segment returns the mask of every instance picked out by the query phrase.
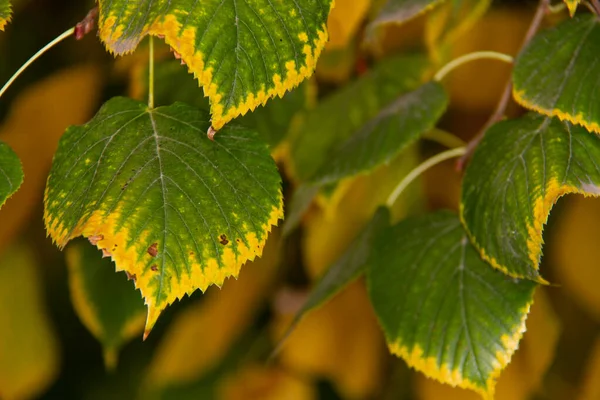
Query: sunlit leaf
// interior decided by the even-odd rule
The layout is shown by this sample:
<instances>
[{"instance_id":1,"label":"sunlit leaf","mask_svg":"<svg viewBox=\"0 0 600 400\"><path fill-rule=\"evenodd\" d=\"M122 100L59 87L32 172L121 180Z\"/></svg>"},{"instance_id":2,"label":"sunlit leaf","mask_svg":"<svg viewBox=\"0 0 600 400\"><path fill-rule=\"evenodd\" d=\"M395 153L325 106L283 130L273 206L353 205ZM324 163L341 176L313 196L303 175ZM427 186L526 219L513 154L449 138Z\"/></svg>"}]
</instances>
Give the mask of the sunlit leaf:
<instances>
[{"instance_id":1,"label":"sunlit leaf","mask_svg":"<svg viewBox=\"0 0 600 400\"><path fill-rule=\"evenodd\" d=\"M551 118L531 113L522 118L500 122L490 128L477 148L465 173L462 192L461 217L472 241L484 258L495 267L512 276L542 281L538 269L542 253L542 231L552 206L560 196L569 193L578 193L597 196L600 192L600 172L597 161L600 157L600 137L589 133L584 128Z\"/></svg>"},{"instance_id":2,"label":"sunlit leaf","mask_svg":"<svg viewBox=\"0 0 600 400\"><path fill-rule=\"evenodd\" d=\"M87 328L103 345L105 365L109 369L114 369L117 363L118 353L121 347L135 336L142 332L145 319L145 307L139 295L134 289L133 284L128 281L125 274L115 274L113 263L107 258L103 258L101 252L91 245L82 241L78 241L67 248L66 258L69 271L69 284L73 306L79 317Z\"/></svg>"},{"instance_id":3,"label":"sunlit leaf","mask_svg":"<svg viewBox=\"0 0 600 400\"><path fill-rule=\"evenodd\" d=\"M8 0L0 0L0 31L3 31L6 24L10 21L11 13L11 6Z\"/></svg>"},{"instance_id":4,"label":"sunlit leaf","mask_svg":"<svg viewBox=\"0 0 600 400\"><path fill-rule=\"evenodd\" d=\"M100 70L89 64L66 69L40 81L22 91L13 102L6 119L0 129L0 140L9 145L21 159L25 178L20 188L0 210L0 251L6 246L18 231L27 227L27 221L42 202L44 189L52 159L60 137L68 125L84 123L94 111L94 106L101 92ZM60 102L55 101L60 98Z\"/></svg>"},{"instance_id":5,"label":"sunlit leaf","mask_svg":"<svg viewBox=\"0 0 600 400\"><path fill-rule=\"evenodd\" d=\"M387 163L421 135L433 128L445 110L449 99L444 89L439 83L432 81L411 92L401 96L385 108L375 117L334 150L320 169L311 179L312 182L322 184L336 181L354 175L367 172L381 164Z\"/></svg>"},{"instance_id":6,"label":"sunlit leaf","mask_svg":"<svg viewBox=\"0 0 600 400\"><path fill-rule=\"evenodd\" d=\"M37 398L53 382L59 371L59 344L52 327L44 304L46 300L42 291L41 276L35 264L34 251L30 248L22 246L15 246L0 255L0 393L3 399L18 399Z\"/></svg>"},{"instance_id":7,"label":"sunlit leaf","mask_svg":"<svg viewBox=\"0 0 600 400\"><path fill-rule=\"evenodd\" d=\"M555 116L572 123L582 125L590 131L600 133L600 103L598 93L600 93L600 75L598 71L600 64L600 20L594 15L585 14L565 21L554 28L538 34L516 60L513 76L514 86L513 92L516 99L523 106L549 116Z\"/></svg>"},{"instance_id":8,"label":"sunlit leaf","mask_svg":"<svg viewBox=\"0 0 600 400\"><path fill-rule=\"evenodd\" d=\"M565 5L566 4L569 11L570 16L573 17L576 11L577 7L581 1L582 0L564 0Z\"/></svg>"},{"instance_id":9,"label":"sunlit leaf","mask_svg":"<svg viewBox=\"0 0 600 400\"><path fill-rule=\"evenodd\" d=\"M346 86L320 103L316 108L307 114L305 119L295 133L295 139L291 146L291 154L294 165L294 172L299 179L307 179L315 173L328 156L334 147L354 133L402 93L415 89L422 83L428 63L425 57L421 55L397 56L381 62L366 74L354 82Z\"/></svg>"},{"instance_id":10,"label":"sunlit leaf","mask_svg":"<svg viewBox=\"0 0 600 400\"><path fill-rule=\"evenodd\" d=\"M0 141L0 208L10 196L18 190L23 181L23 171L20 160L13 150L6 144Z\"/></svg>"},{"instance_id":11,"label":"sunlit leaf","mask_svg":"<svg viewBox=\"0 0 600 400\"><path fill-rule=\"evenodd\" d=\"M526 280L514 280L487 265L470 243L456 214L443 211L421 217L409 218L392 227L382 230L376 235L367 270L369 295L383 329L391 352L401 357L412 367L441 382L474 390L488 397L492 397L497 376L510 360L525 329L525 321L531 305L536 284Z\"/></svg>"},{"instance_id":12,"label":"sunlit leaf","mask_svg":"<svg viewBox=\"0 0 600 400\"><path fill-rule=\"evenodd\" d=\"M281 96L312 74L316 62L327 39L326 22L333 0L300 0L292 2L275 2L264 0L250 2L224 1L215 0L199 2L188 0L162 1L144 4L128 0L109 1L99 0L99 17L100 37L110 51L116 54L123 54L133 51L145 35L161 36L180 56L197 78L211 102L212 126L218 129L235 117L264 104L270 97Z\"/></svg>"},{"instance_id":13,"label":"sunlit leaf","mask_svg":"<svg viewBox=\"0 0 600 400\"><path fill-rule=\"evenodd\" d=\"M446 0L386 0L388 1L384 4L376 18L370 23L369 28L372 29L388 23L394 23L399 24L411 19L433 8Z\"/></svg>"},{"instance_id":14,"label":"sunlit leaf","mask_svg":"<svg viewBox=\"0 0 600 400\"><path fill-rule=\"evenodd\" d=\"M322 305L359 277L365 270L367 261L372 245L374 235L389 223L389 210L383 207L378 209L373 218L359 234L348 248L337 261L333 263L319 279L299 311L295 315L286 335L293 331L302 318L310 311Z\"/></svg>"},{"instance_id":15,"label":"sunlit leaf","mask_svg":"<svg viewBox=\"0 0 600 400\"><path fill-rule=\"evenodd\" d=\"M114 98L106 103L95 117L87 124L69 128L59 143L46 188L44 217L48 233L61 248L71 239L81 235L91 239L115 261L117 270L127 271L141 291L148 309L145 336L149 333L160 313L167 305L198 288L204 290L211 284L221 285L227 276L237 276L242 264L260 254L272 225L282 216L281 179L264 143L260 142L255 133L245 128L235 126L225 129L211 142L204 133L209 124L207 113L181 103L172 106L149 109L145 104L126 98Z\"/></svg>"}]
</instances>

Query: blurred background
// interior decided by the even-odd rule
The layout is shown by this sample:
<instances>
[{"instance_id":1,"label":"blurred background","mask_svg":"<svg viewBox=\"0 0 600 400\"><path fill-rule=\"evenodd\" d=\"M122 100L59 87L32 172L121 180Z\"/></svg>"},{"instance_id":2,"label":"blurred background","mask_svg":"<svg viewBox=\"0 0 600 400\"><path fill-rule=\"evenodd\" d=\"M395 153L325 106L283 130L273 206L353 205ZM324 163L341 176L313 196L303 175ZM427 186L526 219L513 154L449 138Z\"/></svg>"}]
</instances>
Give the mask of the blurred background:
<instances>
[{"instance_id":1,"label":"blurred background","mask_svg":"<svg viewBox=\"0 0 600 400\"><path fill-rule=\"evenodd\" d=\"M111 96L124 95L145 99L147 56L145 41L134 54L114 60L92 33L79 42L69 38L27 69L0 101L0 139L8 143L23 160L25 183L0 211L0 399L130 399L135 398L194 399L477 399L475 394L436 383L409 369L404 362L388 354L361 279L302 320L274 361L267 358L320 275L342 253L399 180L422 159L442 150L438 145L424 141L386 166L345 183L334 194L313 203L298 229L284 239L277 228L270 236L263 258L243 266L239 280L228 280L221 290L212 286L205 294L198 292L167 308L146 342L141 342L145 308L132 283L86 241L74 241L62 253L46 238L42 215L45 182L59 138L69 125L86 123ZM538 289L521 346L501 376L497 390L497 399L600 399L600 267L600 200L568 195L555 206L546 229L542 275L555 285ZM382 58L400 52L422 52L428 55L434 68L464 53L488 49L515 55L537 4L531 1L450 0L440 7L399 26L388 26L367 36L364 28L382 2L377 0L337 0L329 21L330 40L311 81L301 87L304 94L294 113L281 121L263 123L265 131L278 126L280 138L272 151L284 175L286 200L295 186L284 135L324 98L364 75ZM94 3L41 0L13 0L13 20L0 35L0 83L4 83L35 51L84 17ZM452 102L439 127L467 140L477 133L492 111L510 75L510 66L484 59L458 68L445 80ZM396 217L441 208L457 209L461 181L452 161L431 169L395 211ZM167 47L158 49L157 103L183 99L205 108L200 89L183 68L175 68ZM564 10L545 19L548 26L569 16ZM512 103L509 113L516 116L523 111Z\"/></svg>"}]
</instances>

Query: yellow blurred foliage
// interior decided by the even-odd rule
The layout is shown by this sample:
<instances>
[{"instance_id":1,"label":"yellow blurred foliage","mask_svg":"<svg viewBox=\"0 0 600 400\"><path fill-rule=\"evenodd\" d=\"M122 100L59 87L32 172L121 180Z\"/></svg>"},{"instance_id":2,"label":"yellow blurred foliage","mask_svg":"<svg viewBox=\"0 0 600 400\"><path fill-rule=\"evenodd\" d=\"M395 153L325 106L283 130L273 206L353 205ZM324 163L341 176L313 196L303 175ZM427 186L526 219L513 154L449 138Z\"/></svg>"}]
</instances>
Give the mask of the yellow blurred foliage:
<instances>
[{"instance_id":1,"label":"yellow blurred foliage","mask_svg":"<svg viewBox=\"0 0 600 400\"><path fill-rule=\"evenodd\" d=\"M577 398L581 400L585 400L600 399L600 338L598 338L590 354L588 363L587 364L585 374L579 396Z\"/></svg>"},{"instance_id":2,"label":"yellow blurred foliage","mask_svg":"<svg viewBox=\"0 0 600 400\"><path fill-rule=\"evenodd\" d=\"M55 150L59 139L69 125L84 123L92 115L94 107L99 97L101 80L99 70L93 66L78 66L61 71L35 84L23 91L13 104L7 119L0 128L0 139L6 142L17 154L21 160L24 171L24 181L22 186L6 203L0 211L0 252L9 241L23 225L35 207L41 207L43 199L43 190Z\"/></svg>"},{"instance_id":3,"label":"yellow blurred foliage","mask_svg":"<svg viewBox=\"0 0 600 400\"><path fill-rule=\"evenodd\" d=\"M597 262L600 258L600 249L598 245L600 238L600 203L599 199L585 198L581 196L570 196L560 216L556 222L555 230L558 234L557 240L553 240L547 251L550 258L554 260L555 270L557 283L561 285L562 289L598 321L600 321L600 291L597 286L600 281L600 269Z\"/></svg>"},{"instance_id":4,"label":"yellow blurred foliage","mask_svg":"<svg viewBox=\"0 0 600 400\"><path fill-rule=\"evenodd\" d=\"M326 51L330 50L343 48L347 46L356 33L367 13L371 4L371 0L335 0L335 6L328 17L328 26L329 40L326 46Z\"/></svg>"},{"instance_id":5,"label":"yellow blurred foliage","mask_svg":"<svg viewBox=\"0 0 600 400\"><path fill-rule=\"evenodd\" d=\"M24 246L13 246L0 256L0 397L4 400L33 398L42 393L59 373L59 359L58 342L45 309L40 277L35 264L32 249Z\"/></svg>"},{"instance_id":6,"label":"yellow blurred foliage","mask_svg":"<svg viewBox=\"0 0 600 400\"><path fill-rule=\"evenodd\" d=\"M382 333L378 325L362 280L350 285L321 307L309 313L300 321L283 346L279 355L279 360L284 367L298 373L324 377L331 380L345 398L358 399L372 396L379 393L383 369L383 357L385 349ZM280 338L292 321L294 313L278 315L275 321L274 332L276 338Z\"/></svg>"},{"instance_id":7,"label":"yellow blurred foliage","mask_svg":"<svg viewBox=\"0 0 600 400\"><path fill-rule=\"evenodd\" d=\"M219 386L219 391L218 398L224 400L310 400L317 399L316 389L305 380L277 368L254 365L250 365L245 367L238 372L226 378Z\"/></svg>"},{"instance_id":8,"label":"yellow blurred foliage","mask_svg":"<svg viewBox=\"0 0 600 400\"><path fill-rule=\"evenodd\" d=\"M268 289L273 280L279 260L279 233L276 229L271 234L261 258L247 264L243 267L238 279L229 278L221 289L215 286L208 289L202 302L193 305L176 316L160 344L149 368L144 389L156 390L168 386L179 385L199 379L225 356L233 343L243 334L253 320L258 307L268 294Z\"/></svg>"},{"instance_id":9,"label":"yellow blurred foliage","mask_svg":"<svg viewBox=\"0 0 600 400\"><path fill-rule=\"evenodd\" d=\"M517 351L513 356L509 365L501 374L496 387L495 400L524 400L528 399L541 388L544 375L554 359L555 349L560 333L560 324L553 310L544 290L553 290L540 287L536 291L532 308L527 320L527 329ZM477 400L481 397L474 392L449 386L427 378L420 373L416 375L415 388L419 400Z\"/></svg>"}]
</instances>

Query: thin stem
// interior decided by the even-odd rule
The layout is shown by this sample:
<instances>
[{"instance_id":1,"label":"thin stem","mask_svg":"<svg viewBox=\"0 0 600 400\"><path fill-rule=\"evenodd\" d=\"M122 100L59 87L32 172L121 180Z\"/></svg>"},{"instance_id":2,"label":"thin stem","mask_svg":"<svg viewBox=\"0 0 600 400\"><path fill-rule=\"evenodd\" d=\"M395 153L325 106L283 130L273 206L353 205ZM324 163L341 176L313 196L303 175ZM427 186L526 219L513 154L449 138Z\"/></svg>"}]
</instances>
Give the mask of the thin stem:
<instances>
[{"instance_id":1,"label":"thin stem","mask_svg":"<svg viewBox=\"0 0 600 400\"><path fill-rule=\"evenodd\" d=\"M74 33L75 29L76 28L72 27L53 40L41 49L36 53L25 63L19 68L0 90L0 98L11 85L20 75L27 67L44 54L44 53L57 44Z\"/></svg>"},{"instance_id":2,"label":"thin stem","mask_svg":"<svg viewBox=\"0 0 600 400\"><path fill-rule=\"evenodd\" d=\"M422 138L428 140L433 141L441 145L451 149L452 148L463 147L467 143L460 138L446 131L436 128L435 128L423 135Z\"/></svg>"},{"instance_id":3,"label":"thin stem","mask_svg":"<svg viewBox=\"0 0 600 400\"><path fill-rule=\"evenodd\" d=\"M466 147L460 147L454 149L448 150L438 154L426 160L415 168L401 181L399 183L387 199L386 204L390 209L394 204L400 195L406 188L411 183L424 172L430 168L446 160L461 156L466 153Z\"/></svg>"},{"instance_id":4,"label":"thin stem","mask_svg":"<svg viewBox=\"0 0 600 400\"><path fill-rule=\"evenodd\" d=\"M154 108L154 50L153 37L149 35L149 78L148 101L148 105L150 109Z\"/></svg>"},{"instance_id":5,"label":"thin stem","mask_svg":"<svg viewBox=\"0 0 600 400\"><path fill-rule=\"evenodd\" d=\"M440 81L450 72L456 68L468 62L476 60L485 59L493 59L503 61L509 63L513 63L514 60L512 56L503 53L492 51L479 51L477 52L469 53L459 57L451 61L441 68L434 76L434 80Z\"/></svg>"},{"instance_id":6,"label":"thin stem","mask_svg":"<svg viewBox=\"0 0 600 400\"><path fill-rule=\"evenodd\" d=\"M483 137L488 128L504 117L508 104L511 98L512 90L512 79L509 78L499 101L493 113L479 132L467 145L467 152L457 161L457 170L462 171L473 152ZM523 40L520 50L520 53L527 46L538 30L543 20L545 14L550 4L550 0L540 0L527 32Z\"/></svg>"},{"instance_id":7,"label":"thin stem","mask_svg":"<svg viewBox=\"0 0 600 400\"><path fill-rule=\"evenodd\" d=\"M590 3L593 8L596 15L600 17L600 1L598 0L590 0Z\"/></svg>"}]
</instances>

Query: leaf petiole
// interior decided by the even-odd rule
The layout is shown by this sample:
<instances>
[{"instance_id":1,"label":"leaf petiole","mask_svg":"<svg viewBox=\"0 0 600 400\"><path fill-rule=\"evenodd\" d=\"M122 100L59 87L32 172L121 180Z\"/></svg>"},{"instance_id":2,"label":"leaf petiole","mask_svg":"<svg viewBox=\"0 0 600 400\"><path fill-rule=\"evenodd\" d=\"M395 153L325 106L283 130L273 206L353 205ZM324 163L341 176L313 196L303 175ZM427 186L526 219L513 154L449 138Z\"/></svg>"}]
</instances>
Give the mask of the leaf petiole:
<instances>
[{"instance_id":1,"label":"leaf petiole","mask_svg":"<svg viewBox=\"0 0 600 400\"><path fill-rule=\"evenodd\" d=\"M406 188L411 183L424 172L434 166L446 160L464 155L466 151L466 147L462 147L456 148L442 152L428 159L416 167L407 175L402 179L387 199L386 204L388 208L392 207L400 195Z\"/></svg>"},{"instance_id":2,"label":"leaf petiole","mask_svg":"<svg viewBox=\"0 0 600 400\"><path fill-rule=\"evenodd\" d=\"M5 92L24 70L47 51L54 46L63 40L70 36L74 34L75 30L75 26L66 31L50 42L36 53L26 62L19 68L0 90L0 99Z\"/></svg>"},{"instance_id":3,"label":"leaf petiole","mask_svg":"<svg viewBox=\"0 0 600 400\"><path fill-rule=\"evenodd\" d=\"M476 60L485 59L493 59L503 61L509 63L513 63L514 59L512 56L503 53L492 51L480 51L466 54L455 59L451 61L442 67L434 76L434 80L440 81L450 72L456 68L468 62Z\"/></svg>"}]
</instances>

